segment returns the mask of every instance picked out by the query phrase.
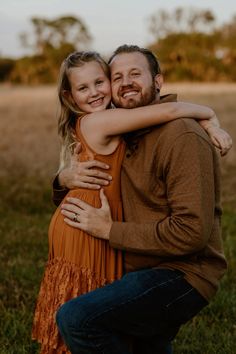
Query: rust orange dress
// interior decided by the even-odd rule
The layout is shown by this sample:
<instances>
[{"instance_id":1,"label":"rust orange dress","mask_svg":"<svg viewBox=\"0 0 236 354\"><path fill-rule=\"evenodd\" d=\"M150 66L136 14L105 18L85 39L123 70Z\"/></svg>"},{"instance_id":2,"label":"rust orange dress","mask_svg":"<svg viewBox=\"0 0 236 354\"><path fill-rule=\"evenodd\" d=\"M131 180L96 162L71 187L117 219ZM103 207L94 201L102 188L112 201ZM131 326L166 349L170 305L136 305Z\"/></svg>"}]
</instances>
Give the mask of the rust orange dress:
<instances>
[{"instance_id":1,"label":"rust orange dress","mask_svg":"<svg viewBox=\"0 0 236 354\"><path fill-rule=\"evenodd\" d=\"M61 214L59 205L53 216L49 228L49 256L39 293L36 306L33 324L32 338L41 344L41 354L59 354L70 353L63 343L57 328L55 321L55 314L60 305L73 298L80 295L112 282L122 276L122 255L121 251L115 250L110 247L108 241L95 238L78 229L73 228L64 222L64 216ZM112 166L109 172L113 177L112 181L108 186L104 187L105 192L110 204L113 220L122 221L122 209L120 189L120 171L125 149L125 143L121 140L115 151L108 155L103 155L95 153L88 145L80 132L78 119L76 130L77 136L82 145L81 161L86 161L94 158ZM95 190L80 189L76 189L68 192L67 196L77 197L95 207L100 207L100 202L99 191Z\"/></svg>"}]
</instances>

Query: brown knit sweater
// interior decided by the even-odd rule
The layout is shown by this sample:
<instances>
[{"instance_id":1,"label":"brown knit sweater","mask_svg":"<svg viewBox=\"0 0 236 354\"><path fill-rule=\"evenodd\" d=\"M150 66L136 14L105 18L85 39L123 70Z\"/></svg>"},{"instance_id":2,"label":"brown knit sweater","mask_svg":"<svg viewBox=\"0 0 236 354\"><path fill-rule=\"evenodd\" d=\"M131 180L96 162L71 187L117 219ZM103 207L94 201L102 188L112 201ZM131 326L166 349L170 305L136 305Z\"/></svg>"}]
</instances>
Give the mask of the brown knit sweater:
<instances>
[{"instance_id":1,"label":"brown knit sweater","mask_svg":"<svg viewBox=\"0 0 236 354\"><path fill-rule=\"evenodd\" d=\"M156 267L182 270L188 282L194 287L208 300L213 296L217 289L219 281L226 269L226 263L223 253L221 237L220 220L221 215L219 162L217 154L207 135L194 120L186 119L179 119L155 128L149 133L144 135L139 142L138 149L131 155L127 152L123 165L121 178L122 184L122 196L125 222L114 222L110 234L110 243L113 247L125 250L125 264L127 271L148 267Z\"/></svg>"},{"instance_id":2,"label":"brown knit sweater","mask_svg":"<svg viewBox=\"0 0 236 354\"><path fill-rule=\"evenodd\" d=\"M195 120L189 119L180 119L153 128L140 138L135 150L131 153L127 150L122 169L121 178L121 187L125 222L114 222L110 234L110 242L111 246L125 251L125 264L126 272L148 267L157 267L182 270L185 274L186 280L208 300L214 295L219 285L219 281L226 269L226 263L222 247L220 221L221 214L220 197L220 177L218 156L207 135ZM63 196L54 187L54 200L57 204ZM173 96L165 98L164 102L173 100Z\"/></svg>"}]
</instances>

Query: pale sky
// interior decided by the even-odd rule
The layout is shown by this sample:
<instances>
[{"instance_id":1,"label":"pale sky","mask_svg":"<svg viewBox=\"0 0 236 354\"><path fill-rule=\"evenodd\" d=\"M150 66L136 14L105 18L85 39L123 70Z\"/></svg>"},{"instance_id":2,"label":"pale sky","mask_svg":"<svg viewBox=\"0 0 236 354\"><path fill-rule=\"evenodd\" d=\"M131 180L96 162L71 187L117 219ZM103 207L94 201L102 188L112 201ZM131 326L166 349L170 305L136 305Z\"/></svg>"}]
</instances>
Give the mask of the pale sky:
<instances>
[{"instance_id":1,"label":"pale sky","mask_svg":"<svg viewBox=\"0 0 236 354\"><path fill-rule=\"evenodd\" d=\"M64 15L72 15L81 18L87 26L93 38L91 45L91 49L97 50L102 54L109 54L118 46L125 43L146 46L153 40L148 30L148 26L147 21L150 15L158 11L158 9L172 10L177 7L184 7L189 6L200 9L208 9L212 10L219 24L229 21L236 12L236 0L230 0L188 0L0 0L0 56L5 56L18 57L26 54L26 50L21 47L19 39L19 33L28 32L33 28L30 25L30 18L34 16L52 19Z\"/></svg>"}]
</instances>

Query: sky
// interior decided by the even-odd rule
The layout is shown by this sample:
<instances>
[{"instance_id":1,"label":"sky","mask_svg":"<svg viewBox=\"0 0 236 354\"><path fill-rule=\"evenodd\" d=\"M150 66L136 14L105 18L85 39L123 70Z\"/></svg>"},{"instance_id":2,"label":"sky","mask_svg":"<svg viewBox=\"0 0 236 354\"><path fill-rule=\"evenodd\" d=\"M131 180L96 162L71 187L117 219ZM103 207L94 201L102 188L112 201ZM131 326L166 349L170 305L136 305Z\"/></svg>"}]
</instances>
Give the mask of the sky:
<instances>
[{"instance_id":1,"label":"sky","mask_svg":"<svg viewBox=\"0 0 236 354\"><path fill-rule=\"evenodd\" d=\"M193 7L199 9L209 9L214 13L219 24L229 21L236 12L236 0L230 0L188 0L91 0L0 0L0 56L19 57L27 54L27 51L20 45L19 34L25 32L29 33L32 29L30 22L30 18L34 16L52 19L65 15L71 15L81 18L87 26L93 38L90 49L98 51L104 55L110 54L116 47L124 43L131 44L136 44L142 46L147 46L153 39L148 30L148 18L159 10L164 9L170 11L178 7Z\"/></svg>"}]
</instances>

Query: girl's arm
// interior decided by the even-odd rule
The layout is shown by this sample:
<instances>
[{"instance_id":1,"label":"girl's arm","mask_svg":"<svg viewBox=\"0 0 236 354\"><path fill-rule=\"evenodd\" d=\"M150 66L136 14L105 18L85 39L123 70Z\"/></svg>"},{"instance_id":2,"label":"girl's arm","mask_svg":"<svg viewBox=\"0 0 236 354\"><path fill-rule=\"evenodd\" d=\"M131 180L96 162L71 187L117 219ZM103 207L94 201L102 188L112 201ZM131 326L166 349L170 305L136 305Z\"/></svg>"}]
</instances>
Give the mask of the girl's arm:
<instances>
[{"instance_id":1,"label":"girl's arm","mask_svg":"<svg viewBox=\"0 0 236 354\"><path fill-rule=\"evenodd\" d=\"M84 133L89 134L90 131L100 135L100 138L106 141L108 137L116 136L121 134L159 124L165 123L173 120L179 118L209 119L215 116L214 111L209 107L196 104L181 102L172 102L168 103L156 104L130 109L124 109L120 108L93 113L86 116L82 119L82 128Z\"/></svg>"},{"instance_id":2,"label":"girl's arm","mask_svg":"<svg viewBox=\"0 0 236 354\"><path fill-rule=\"evenodd\" d=\"M179 102L172 102L168 103L157 104L130 109L110 109L99 112L89 114L82 118L80 127L85 138L88 142L96 151L106 153L111 152L117 144L117 136L124 133L159 124L162 124L178 118L187 118L198 119L200 123L208 133L214 145L220 149L222 155L225 155L232 145L231 137L223 130L219 128L219 122L213 110L209 107L191 103ZM106 146L110 145L111 150L106 150Z\"/></svg>"}]
</instances>

